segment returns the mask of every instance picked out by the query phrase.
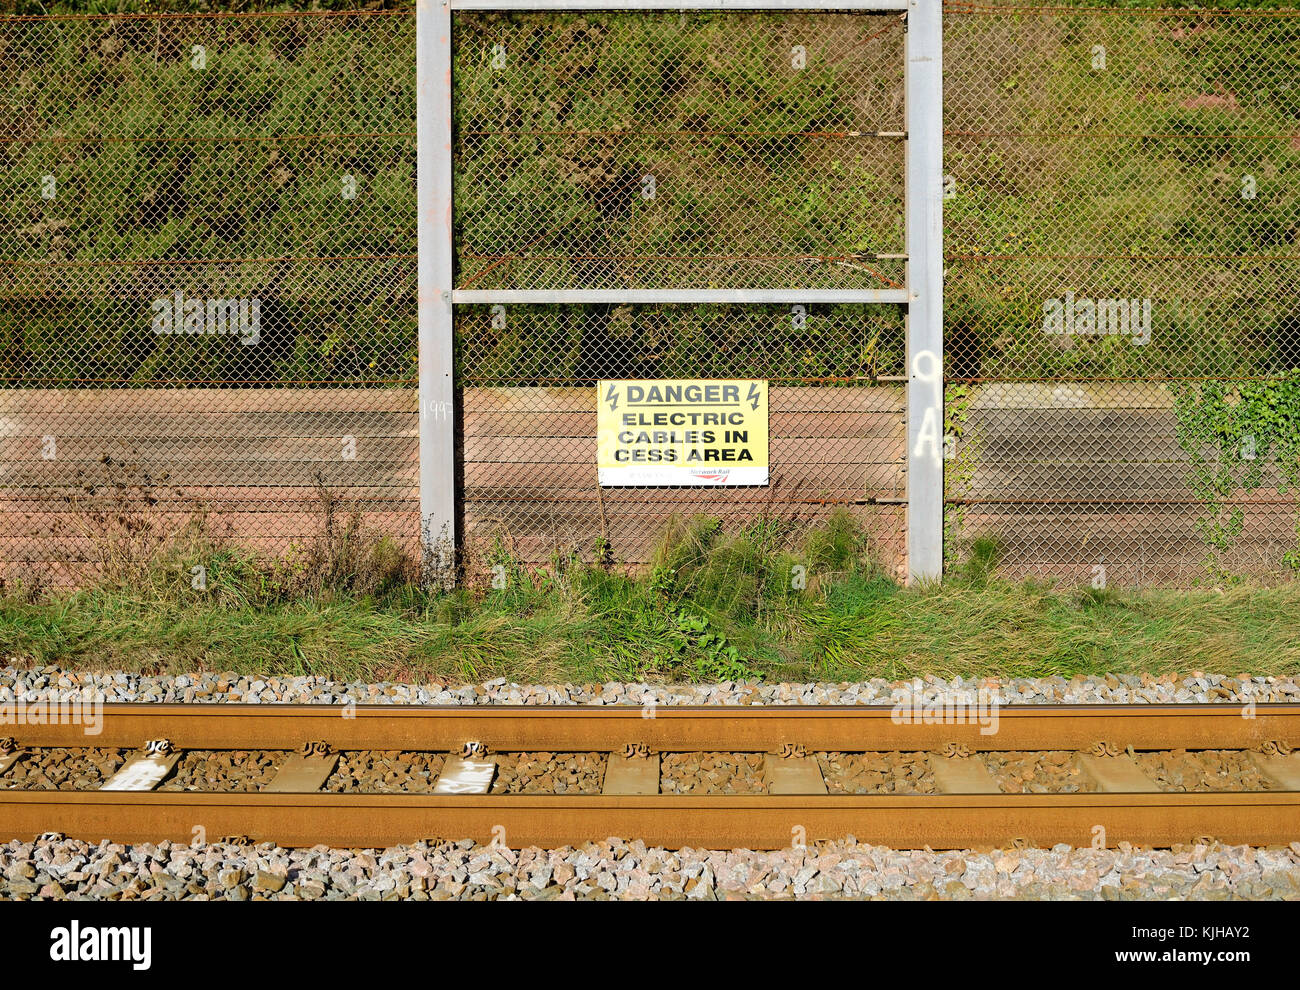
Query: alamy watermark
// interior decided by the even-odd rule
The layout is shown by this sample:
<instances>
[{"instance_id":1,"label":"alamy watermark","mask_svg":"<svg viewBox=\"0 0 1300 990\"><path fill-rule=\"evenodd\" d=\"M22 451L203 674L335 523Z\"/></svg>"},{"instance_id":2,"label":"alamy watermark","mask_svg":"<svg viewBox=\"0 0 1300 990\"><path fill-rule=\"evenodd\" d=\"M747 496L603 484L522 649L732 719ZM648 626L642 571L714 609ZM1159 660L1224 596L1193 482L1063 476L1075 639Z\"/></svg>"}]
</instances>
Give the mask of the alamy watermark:
<instances>
[{"instance_id":1,"label":"alamy watermark","mask_svg":"<svg viewBox=\"0 0 1300 990\"><path fill-rule=\"evenodd\" d=\"M926 686L920 679L916 679L902 690L902 696L893 707L890 718L895 724L912 725L980 725L980 735L994 735L998 730L1000 700L997 693L982 687L977 690L951 690L944 687Z\"/></svg>"},{"instance_id":2,"label":"alamy watermark","mask_svg":"<svg viewBox=\"0 0 1300 990\"><path fill-rule=\"evenodd\" d=\"M243 345L256 345L260 339L260 300L256 298L187 298L180 289L173 296L156 299L151 304L153 333L160 334L238 335Z\"/></svg>"},{"instance_id":3,"label":"alamy watermark","mask_svg":"<svg viewBox=\"0 0 1300 990\"><path fill-rule=\"evenodd\" d=\"M0 726L59 725L81 725L86 736L97 736L103 731L103 712L105 697L102 692L85 689L79 692L69 692L60 697L43 696L34 700L21 697L0 702Z\"/></svg>"},{"instance_id":4,"label":"alamy watermark","mask_svg":"<svg viewBox=\"0 0 1300 990\"><path fill-rule=\"evenodd\" d=\"M76 962L95 961L116 961L129 962L135 971L150 970L152 929L146 926L84 926L74 918L67 927L59 926L51 930L49 955L51 960Z\"/></svg>"},{"instance_id":5,"label":"alamy watermark","mask_svg":"<svg viewBox=\"0 0 1300 990\"><path fill-rule=\"evenodd\" d=\"M1129 337L1131 344L1138 346L1148 344L1151 338L1152 303L1150 299L1077 298L1072 291L1067 291L1064 297L1047 299L1043 305L1043 332L1057 335L1116 335Z\"/></svg>"}]
</instances>

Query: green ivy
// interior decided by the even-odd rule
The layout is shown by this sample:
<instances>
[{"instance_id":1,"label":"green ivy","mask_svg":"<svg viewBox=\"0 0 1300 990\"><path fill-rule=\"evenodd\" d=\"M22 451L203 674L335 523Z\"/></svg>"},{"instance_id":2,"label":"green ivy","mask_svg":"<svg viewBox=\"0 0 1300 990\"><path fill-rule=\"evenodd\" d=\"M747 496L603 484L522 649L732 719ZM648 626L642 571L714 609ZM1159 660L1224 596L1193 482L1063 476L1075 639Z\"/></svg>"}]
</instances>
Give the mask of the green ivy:
<instances>
[{"instance_id":1,"label":"green ivy","mask_svg":"<svg viewBox=\"0 0 1300 990\"><path fill-rule=\"evenodd\" d=\"M1208 512L1196 525L1203 541L1212 552L1221 553L1229 548L1243 530L1245 512L1240 506L1229 508L1228 501L1237 491L1257 491L1265 486L1265 467L1275 463L1277 471L1275 488L1279 494L1295 496L1300 502L1300 368L1279 376L1259 380L1198 382L1173 386L1178 442L1190 457L1188 483ZM1287 567L1300 570L1300 543L1282 558ZM1300 540L1300 522L1296 534Z\"/></svg>"}]
</instances>

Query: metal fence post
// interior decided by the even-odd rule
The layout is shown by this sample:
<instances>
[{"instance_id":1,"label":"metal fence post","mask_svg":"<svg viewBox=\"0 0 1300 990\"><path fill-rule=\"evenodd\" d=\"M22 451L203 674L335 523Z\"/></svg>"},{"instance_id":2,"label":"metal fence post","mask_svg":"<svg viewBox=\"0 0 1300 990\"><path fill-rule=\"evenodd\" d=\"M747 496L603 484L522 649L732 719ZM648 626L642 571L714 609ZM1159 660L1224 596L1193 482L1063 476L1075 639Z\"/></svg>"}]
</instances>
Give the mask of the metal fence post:
<instances>
[{"instance_id":1,"label":"metal fence post","mask_svg":"<svg viewBox=\"0 0 1300 990\"><path fill-rule=\"evenodd\" d=\"M907 541L908 583L942 579L943 564L944 471L942 177L943 141L942 0L909 0L905 46L906 160L906 230L909 301L907 320L908 385L907 390Z\"/></svg>"},{"instance_id":2,"label":"metal fence post","mask_svg":"<svg viewBox=\"0 0 1300 990\"><path fill-rule=\"evenodd\" d=\"M419 0L417 8L417 157L418 285L419 471L422 564L425 583L449 584L453 576L455 541L455 477L452 288L452 65L451 12L448 0Z\"/></svg>"}]
</instances>

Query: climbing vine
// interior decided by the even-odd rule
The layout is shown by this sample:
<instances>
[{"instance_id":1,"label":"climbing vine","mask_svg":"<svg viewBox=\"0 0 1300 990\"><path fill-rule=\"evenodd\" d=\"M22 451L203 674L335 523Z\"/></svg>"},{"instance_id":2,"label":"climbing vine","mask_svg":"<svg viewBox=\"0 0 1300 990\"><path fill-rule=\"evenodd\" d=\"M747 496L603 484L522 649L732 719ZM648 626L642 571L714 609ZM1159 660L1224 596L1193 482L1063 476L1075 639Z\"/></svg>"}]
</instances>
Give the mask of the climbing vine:
<instances>
[{"instance_id":1,"label":"climbing vine","mask_svg":"<svg viewBox=\"0 0 1300 990\"><path fill-rule=\"evenodd\" d=\"M1244 509L1229 504L1234 492L1259 490L1269 483L1281 494L1300 498L1300 370L1293 370L1281 376L1255 381L1189 383L1173 386L1178 442L1189 456L1188 483L1207 511L1196 527L1209 552L1207 566L1218 567L1218 556L1229 548L1244 528ZM1283 557L1284 565L1300 571L1300 520L1297 516L1297 543ZM1276 465L1276 475L1270 479L1267 466Z\"/></svg>"}]
</instances>

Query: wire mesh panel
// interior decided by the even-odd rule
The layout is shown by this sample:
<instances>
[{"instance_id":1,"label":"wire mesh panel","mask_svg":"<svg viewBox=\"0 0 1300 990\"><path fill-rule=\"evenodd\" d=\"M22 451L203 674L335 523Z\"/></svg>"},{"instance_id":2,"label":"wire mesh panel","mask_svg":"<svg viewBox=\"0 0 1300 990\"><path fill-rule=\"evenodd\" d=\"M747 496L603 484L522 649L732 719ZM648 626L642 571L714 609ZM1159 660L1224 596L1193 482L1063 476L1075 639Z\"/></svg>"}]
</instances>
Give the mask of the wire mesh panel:
<instances>
[{"instance_id":1,"label":"wire mesh panel","mask_svg":"<svg viewBox=\"0 0 1300 990\"><path fill-rule=\"evenodd\" d=\"M542 561L575 551L587 558L646 563L672 520L707 515L730 529L762 518L792 534L840 509L851 512L877 540L883 557L896 563L901 546L904 449L902 385L879 381L901 374L904 361L903 321L896 307L840 306L615 306L462 306L457 327L467 548L474 565L504 554L518 560ZM769 380L770 483L767 487L711 488L600 488L597 477L597 389L599 378L759 378Z\"/></svg>"},{"instance_id":2,"label":"wire mesh panel","mask_svg":"<svg viewBox=\"0 0 1300 990\"><path fill-rule=\"evenodd\" d=\"M146 557L192 528L280 556L353 516L412 551L418 539L414 151L414 18L409 12L334 14L0 18L0 580L76 580L125 556ZM1281 578L1300 566L1300 190L1300 13L1075 9L949 3L945 20L948 564L997 557L1005 573L1094 582L1182 582L1232 571ZM895 290L903 287L903 20L896 15L828 12L458 13L454 16L454 284L463 290ZM455 330L461 509L471 560L500 548L532 562L569 550L641 562L673 516L783 520L792 530L847 506L895 547L902 529L904 330L899 310L855 305L685 305L459 306ZM597 485L595 383L603 379L747 378L770 380L771 484L763 488L602 488Z\"/></svg>"},{"instance_id":3,"label":"wire mesh panel","mask_svg":"<svg viewBox=\"0 0 1300 990\"><path fill-rule=\"evenodd\" d=\"M903 278L902 20L896 15L647 11L587 14L548 12L541 14L457 13L454 24L455 232L456 285L471 290L902 289ZM851 305L551 305L458 306L455 339L460 406L465 546L471 569L504 556L535 563L574 551L589 558L645 563L674 519L705 516L731 529L762 519L793 534L839 508L852 512L877 538L884 557L897 562L902 534L904 328L899 309ZM601 488L597 468L597 383L604 379L735 379L769 380L769 486Z\"/></svg>"},{"instance_id":4,"label":"wire mesh panel","mask_svg":"<svg viewBox=\"0 0 1300 990\"><path fill-rule=\"evenodd\" d=\"M946 112L947 412L951 441L947 480L950 567L976 557L1001 560L1002 571L1088 582L1175 583L1232 572L1281 577L1300 565L1296 484L1300 463L1300 183L1300 17L1294 12L1076 10L949 4L945 19Z\"/></svg>"},{"instance_id":5,"label":"wire mesh panel","mask_svg":"<svg viewBox=\"0 0 1300 990\"><path fill-rule=\"evenodd\" d=\"M455 19L456 235L457 285L474 289L833 288L900 288L903 280L902 22L898 15L640 11L625 13L458 14Z\"/></svg>"},{"instance_id":6,"label":"wire mesh panel","mask_svg":"<svg viewBox=\"0 0 1300 990\"><path fill-rule=\"evenodd\" d=\"M0 17L0 157L0 577L76 581L91 570L154 554L187 526L279 556L353 517L413 550L418 530L416 475L413 15L319 14L228 16Z\"/></svg>"}]
</instances>

